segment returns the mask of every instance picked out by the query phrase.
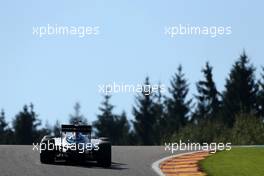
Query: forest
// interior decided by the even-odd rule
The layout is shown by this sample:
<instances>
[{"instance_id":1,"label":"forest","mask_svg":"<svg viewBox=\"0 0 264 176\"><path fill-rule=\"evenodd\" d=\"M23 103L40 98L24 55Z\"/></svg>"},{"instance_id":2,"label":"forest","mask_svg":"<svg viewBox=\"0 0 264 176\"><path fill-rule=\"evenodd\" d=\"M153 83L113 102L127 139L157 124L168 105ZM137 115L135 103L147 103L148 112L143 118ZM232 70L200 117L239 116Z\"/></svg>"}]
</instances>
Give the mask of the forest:
<instances>
[{"instance_id":1,"label":"forest","mask_svg":"<svg viewBox=\"0 0 264 176\"><path fill-rule=\"evenodd\" d=\"M213 66L207 61L199 74L204 77L195 83L197 91L196 95L190 96L188 79L185 77L183 65L179 65L170 80L170 84L166 95L159 91L152 92L152 90L144 91L135 95L135 101L132 112L133 120L128 120L125 110L120 115L113 112L114 106L111 102L111 94L104 95L96 120L89 123L93 125L94 132L93 136L100 136L109 137L113 145L162 145L166 142L176 141L196 142L200 143L207 142L230 142L234 145L253 145L264 144L264 66L254 66L244 50L233 64L228 74L225 78L224 90L219 91L216 86L213 75ZM56 136L60 135L60 122L58 121L53 125L42 125L33 103L22 107L15 116L10 118L13 121L7 122L5 110L2 109L0 115L0 144L16 144L29 145L35 142L39 142L44 135L49 135ZM77 102L74 107L74 111L69 117L69 124L77 120L81 120L84 125L88 123L86 118L81 114L81 105ZM146 77L143 85L151 85L150 77ZM256 67L260 67L261 71L257 74Z\"/></svg>"}]
</instances>

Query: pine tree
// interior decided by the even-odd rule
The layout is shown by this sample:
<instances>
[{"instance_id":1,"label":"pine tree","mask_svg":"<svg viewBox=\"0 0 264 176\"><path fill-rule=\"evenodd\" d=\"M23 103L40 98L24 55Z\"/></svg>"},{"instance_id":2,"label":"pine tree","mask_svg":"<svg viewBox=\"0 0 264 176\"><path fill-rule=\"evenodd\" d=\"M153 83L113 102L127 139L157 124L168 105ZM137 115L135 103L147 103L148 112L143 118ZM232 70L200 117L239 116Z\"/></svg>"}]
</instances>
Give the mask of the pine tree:
<instances>
[{"instance_id":1,"label":"pine tree","mask_svg":"<svg viewBox=\"0 0 264 176\"><path fill-rule=\"evenodd\" d=\"M233 126L233 124L235 120L235 115L239 113L255 113L256 111L256 95L258 91L258 85L256 84L255 75L255 70L254 66L250 64L248 57L244 51L240 56L240 57L235 63L232 68L228 78L226 81L225 90L223 94L224 115L224 119L228 126Z\"/></svg>"},{"instance_id":2,"label":"pine tree","mask_svg":"<svg viewBox=\"0 0 264 176\"><path fill-rule=\"evenodd\" d=\"M8 126L8 124L5 119L6 118L5 113L5 112L2 108L0 115L0 144L13 144L15 143L14 138L14 133L12 129Z\"/></svg>"},{"instance_id":3,"label":"pine tree","mask_svg":"<svg viewBox=\"0 0 264 176\"><path fill-rule=\"evenodd\" d=\"M164 108L165 110L164 103L164 97L162 94L161 89L161 85L159 82L157 94L156 92L152 92L154 93L154 103L153 108L155 116L156 122L154 125L154 138L155 136L154 143L156 145L160 145L162 142L163 137L166 131L166 123L164 115Z\"/></svg>"},{"instance_id":4,"label":"pine tree","mask_svg":"<svg viewBox=\"0 0 264 176\"><path fill-rule=\"evenodd\" d=\"M258 97L258 116L262 118L263 120L264 118L264 67L262 67L262 71L263 73L261 74L261 78L258 83L260 88L258 94L257 99Z\"/></svg>"},{"instance_id":5,"label":"pine tree","mask_svg":"<svg viewBox=\"0 0 264 176\"><path fill-rule=\"evenodd\" d=\"M127 119L127 116L125 112L124 111L120 114L122 115L116 115L114 120L115 122L115 133L114 135L116 139L116 144L121 145L127 145L132 143L130 133L130 125Z\"/></svg>"},{"instance_id":6,"label":"pine tree","mask_svg":"<svg viewBox=\"0 0 264 176\"><path fill-rule=\"evenodd\" d=\"M40 140L44 137L42 136L50 136L52 132L52 129L48 121L46 121L45 126L35 132L34 141L39 141L37 142L42 141Z\"/></svg>"},{"instance_id":7,"label":"pine tree","mask_svg":"<svg viewBox=\"0 0 264 176\"><path fill-rule=\"evenodd\" d=\"M96 132L95 132L98 137L108 137L113 145L126 145L131 143L130 128L130 126L125 112L124 112L120 115L115 114L112 112L114 107L111 103L110 105L110 100L111 96L109 95L105 95L104 97L104 101L102 102L102 106L98 108L101 112L97 117L98 119L92 125L96 128Z\"/></svg>"},{"instance_id":8,"label":"pine tree","mask_svg":"<svg viewBox=\"0 0 264 176\"><path fill-rule=\"evenodd\" d=\"M0 135L5 133L6 128L8 125L8 124L5 119L5 113L3 109L2 108L0 115Z\"/></svg>"},{"instance_id":9,"label":"pine tree","mask_svg":"<svg viewBox=\"0 0 264 176\"><path fill-rule=\"evenodd\" d=\"M114 107L115 106L111 105L109 101L111 97L110 95L105 95L104 97L104 101L102 102L102 106L98 109L102 112L96 117L98 118L93 124L93 125L96 129L96 130L95 134L99 137L109 137L110 141L114 144L116 143L115 137L115 121L114 123L115 116L112 112L112 111Z\"/></svg>"},{"instance_id":10,"label":"pine tree","mask_svg":"<svg viewBox=\"0 0 264 176\"><path fill-rule=\"evenodd\" d=\"M37 127L42 124L41 123L37 118L37 116L34 110L34 108L33 104L30 104L30 110L28 110L28 106L26 105L24 106L23 111L19 112L16 116L13 122L13 126L15 131L15 136L16 144L32 144L36 138L37 134Z\"/></svg>"},{"instance_id":11,"label":"pine tree","mask_svg":"<svg viewBox=\"0 0 264 176\"><path fill-rule=\"evenodd\" d=\"M188 91L189 91L187 80L184 78L184 74L182 72L182 67L181 64L178 68L177 72L170 82L171 86L169 89L170 97L166 97L166 114L167 134L171 135L176 132L181 128L185 126L188 121L190 112L190 108L192 100L191 99L187 100Z\"/></svg>"},{"instance_id":12,"label":"pine tree","mask_svg":"<svg viewBox=\"0 0 264 176\"><path fill-rule=\"evenodd\" d=\"M74 106L74 114L70 114L69 124L70 122L70 124L74 124L78 122L80 122L82 124L87 124L87 119L82 115L80 111L81 107L80 103L78 102L76 102Z\"/></svg>"},{"instance_id":13,"label":"pine tree","mask_svg":"<svg viewBox=\"0 0 264 176\"><path fill-rule=\"evenodd\" d=\"M136 104L133 108L132 112L135 120L133 122L135 132L137 137L140 144L147 145L153 145L155 142L155 135L154 130L155 132L154 126L156 123L156 118L154 110L154 106L153 97L151 86L149 80L149 78L147 77L143 86L142 87L142 92L136 96Z\"/></svg>"},{"instance_id":14,"label":"pine tree","mask_svg":"<svg viewBox=\"0 0 264 176\"><path fill-rule=\"evenodd\" d=\"M0 144L5 144L6 142L6 132L8 124L5 119L5 113L3 109L2 108L0 115Z\"/></svg>"},{"instance_id":15,"label":"pine tree","mask_svg":"<svg viewBox=\"0 0 264 176\"><path fill-rule=\"evenodd\" d=\"M217 117L217 115L216 115L219 110L220 106L219 93L217 90L215 83L213 80L212 68L209 64L208 61L205 66L202 70L205 80L203 80L199 81L196 85L198 93L199 94L194 97L197 99L197 106L195 112L193 116L194 120L198 121L204 119L209 119Z\"/></svg>"}]
</instances>

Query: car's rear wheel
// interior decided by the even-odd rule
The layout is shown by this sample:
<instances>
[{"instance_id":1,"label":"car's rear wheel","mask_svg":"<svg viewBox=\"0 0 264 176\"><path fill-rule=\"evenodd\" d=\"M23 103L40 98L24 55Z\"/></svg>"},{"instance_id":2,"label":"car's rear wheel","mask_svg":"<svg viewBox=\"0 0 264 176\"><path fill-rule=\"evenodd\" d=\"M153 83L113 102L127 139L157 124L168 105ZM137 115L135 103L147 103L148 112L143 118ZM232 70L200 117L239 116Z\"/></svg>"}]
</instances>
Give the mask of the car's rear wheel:
<instances>
[{"instance_id":1,"label":"car's rear wheel","mask_svg":"<svg viewBox=\"0 0 264 176\"><path fill-rule=\"evenodd\" d=\"M40 161L41 163L50 164L54 162L55 158L55 151L54 146L55 148L55 143L54 139L49 139L51 140L46 140L41 143L41 150L42 148L40 155Z\"/></svg>"},{"instance_id":2,"label":"car's rear wheel","mask_svg":"<svg viewBox=\"0 0 264 176\"><path fill-rule=\"evenodd\" d=\"M112 160L111 159L111 143L103 143L99 144L99 149L97 155L97 161L100 166L106 167L110 167L111 165Z\"/></svg>"}]
</instances>

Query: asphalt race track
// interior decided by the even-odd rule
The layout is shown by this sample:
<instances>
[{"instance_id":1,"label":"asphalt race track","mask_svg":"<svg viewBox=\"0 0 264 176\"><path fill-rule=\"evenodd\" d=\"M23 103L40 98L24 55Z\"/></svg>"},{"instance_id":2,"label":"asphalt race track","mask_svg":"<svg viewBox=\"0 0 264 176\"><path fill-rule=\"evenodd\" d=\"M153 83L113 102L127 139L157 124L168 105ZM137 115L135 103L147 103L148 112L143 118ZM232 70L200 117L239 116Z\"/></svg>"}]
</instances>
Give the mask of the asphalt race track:
<instances>
[{"instance_id":1,"label":"asphalt race track","mask_svg":"<svg viewBox=\"0 0 264 176\"><path fill-rule=\"evenodd\" d=\"M3 176L87 176L146 176L157 175L151 168L152 163L166 156L170 155L169 151L164 151L164 147L154 146L116 146L112 147L112 164L111 168L103 168L99 167L96 163L90 162L82 165L62 163L52 164L41 164L39 160L39 151L33 151L33 146L5 145L0 145L0 175Z\"/></svg>"}]
</instances>

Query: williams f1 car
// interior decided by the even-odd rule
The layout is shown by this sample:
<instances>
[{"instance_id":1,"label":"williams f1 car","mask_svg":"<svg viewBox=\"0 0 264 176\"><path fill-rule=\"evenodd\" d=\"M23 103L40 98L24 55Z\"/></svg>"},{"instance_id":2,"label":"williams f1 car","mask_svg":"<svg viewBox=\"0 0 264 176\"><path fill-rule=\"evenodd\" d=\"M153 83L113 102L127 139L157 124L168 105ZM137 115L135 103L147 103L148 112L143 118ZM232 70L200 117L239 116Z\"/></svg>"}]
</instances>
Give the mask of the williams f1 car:
<instances>
[{"instance_id":1,"label":"williams f1 car","mask_svg":"<svg viewBox=\"0 0 264 176\"><path fill-rule=\"evenodd\" d=\"M40 146L40 159L41 163L47 163L45 164L53 163L57 161L62 160L73 162L97 161L98 164L104 167L111 167L111 145L110 141L106 138L101 138L95 139L91 137L91 131L92 129L90 125L81 125L77 124L75 125L61 125L61 133L60 137L54 137L44 136L41 141Z\"/></svg>"}]
</instances>

